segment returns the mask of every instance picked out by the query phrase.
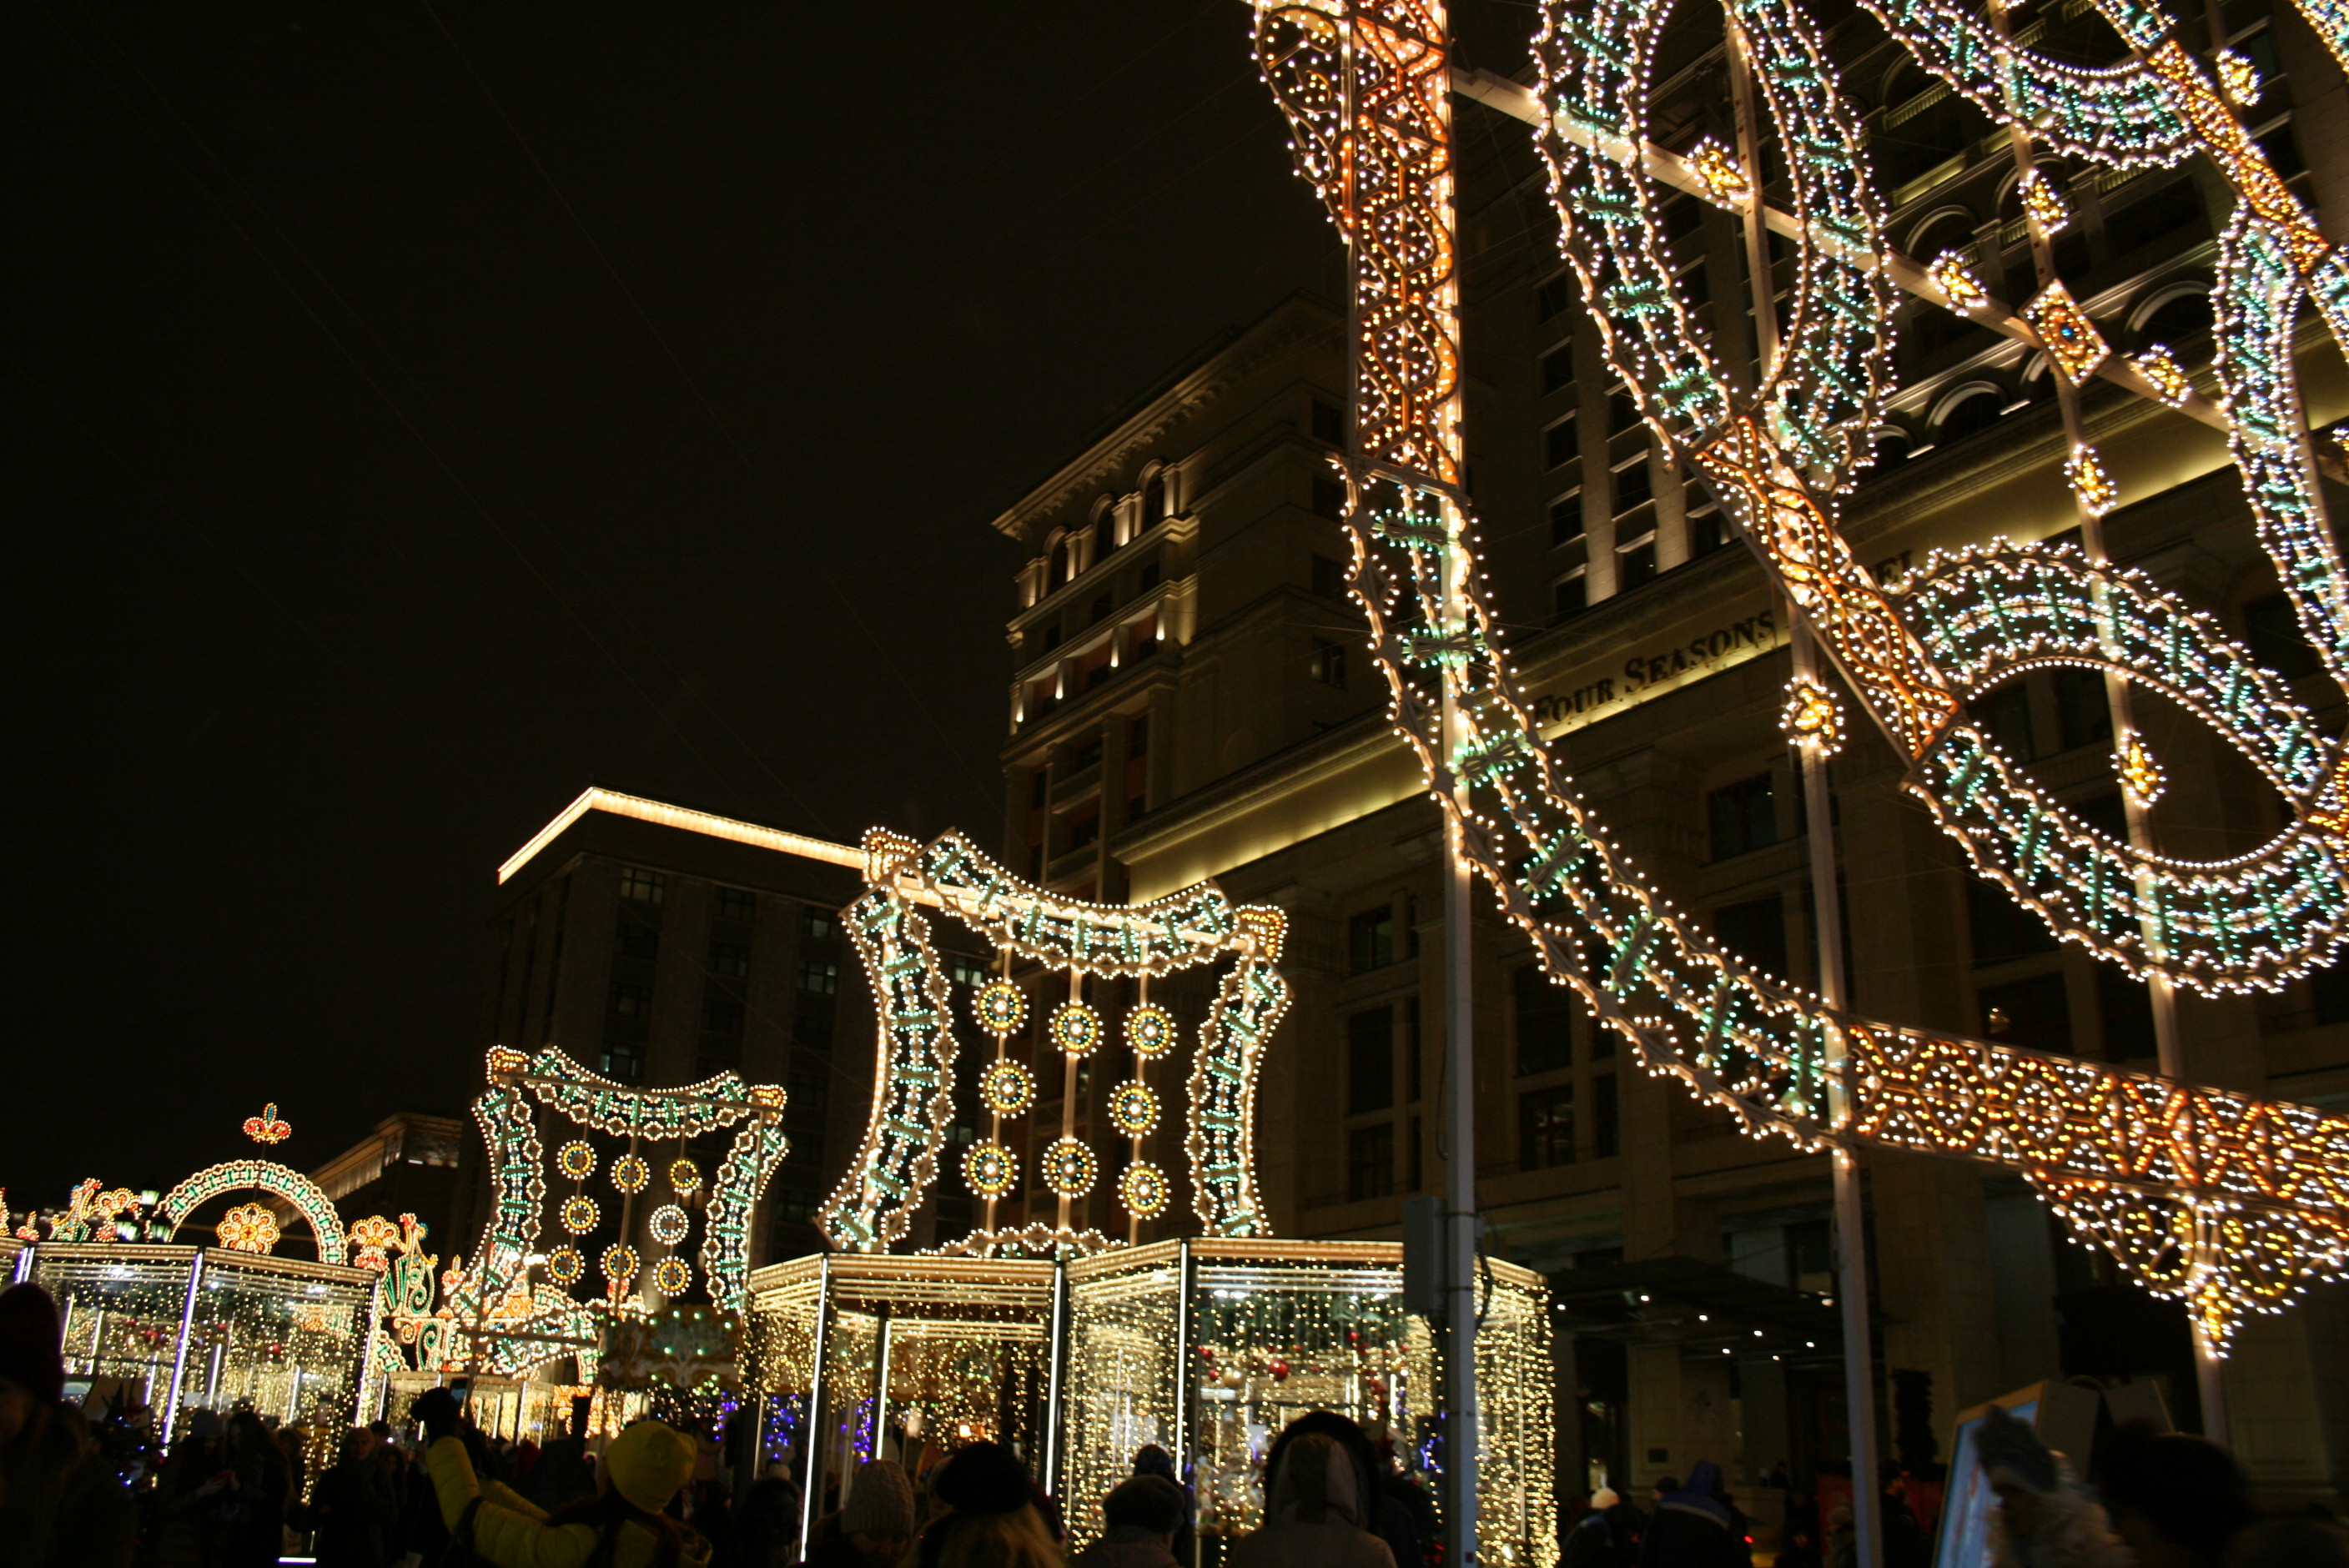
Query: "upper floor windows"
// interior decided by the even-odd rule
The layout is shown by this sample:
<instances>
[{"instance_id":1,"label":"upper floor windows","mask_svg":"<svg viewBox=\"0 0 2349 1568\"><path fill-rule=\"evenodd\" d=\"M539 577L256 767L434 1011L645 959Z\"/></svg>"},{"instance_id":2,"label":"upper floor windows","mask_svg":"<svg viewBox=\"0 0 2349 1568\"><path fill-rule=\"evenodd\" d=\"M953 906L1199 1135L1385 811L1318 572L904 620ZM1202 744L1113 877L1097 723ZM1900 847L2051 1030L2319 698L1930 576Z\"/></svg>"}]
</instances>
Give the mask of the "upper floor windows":
<instances>
[{"instance_id":1,"label":"upper floor windows","mask_svg":"<svg viewBox=\"0 0 2349 1568\"><path fill-rule=\"evenodd\" d=\"M620 874L620 895L625 899L657 905L665 902L667 879L664 873L630 867L622 867Z\"/></svg>"},{"instance_id":2,"label":"upper floor windows","mask_svg":"<svg viewBox=\"0 0 2349 1568\"><path fill-rule=\"evenodd\" d=\"M1342 644L1315 637L1309 662L1310 673L1315 680L1323 685L1343 689L1347 684L1347 651Z\"/></svg>"},{"instance_id":3,"label":"upper floor windows","mask_svg":"<svg viewBox=\"0 0 2349 1568\"><path fill-rule=\"evenodd\" d=\"M1771 776L1764 772L1708 792L1708 809L1712 860L1721 861L1773 844L1778 841L1774 789Z\"/></svg>"},{"instance_id":4,"label":"upper floor windows","mask_svg":"<svg viewBox=\"0 0 2349 1568\"><path fill-rule=\"evenodd\" d=\"M1314 439L1333 446L1342 445L1344 440L1344 419L1342 411L1337 405L1316 398L1312 403L1310 416L1310 432Z\"/></svg>"},{"instance_id":5,"label":"upper floor windows","mask_svg":"<svg viewBox=\"0 0 2349 1568\"><path fill-rule=\"evenodd\" d=\"M1351 915L1348 926L1349 969L1351 974L1360 975L1390 965L1395 961L1395 921L1392 904L1386 904Z\"/></svg>"}]
</instances>

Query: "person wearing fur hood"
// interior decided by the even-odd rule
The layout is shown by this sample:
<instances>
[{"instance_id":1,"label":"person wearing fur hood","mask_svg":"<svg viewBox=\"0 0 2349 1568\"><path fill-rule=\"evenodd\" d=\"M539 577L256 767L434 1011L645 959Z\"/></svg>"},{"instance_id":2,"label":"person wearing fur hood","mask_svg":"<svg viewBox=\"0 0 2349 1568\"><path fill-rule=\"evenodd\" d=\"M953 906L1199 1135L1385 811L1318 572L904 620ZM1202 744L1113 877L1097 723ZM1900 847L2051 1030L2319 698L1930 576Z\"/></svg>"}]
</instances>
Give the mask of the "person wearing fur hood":
<instances>
[{"instance_id":1,"label":"person wearing fur hood","mask_svg":"<svg viewBox=\"0 0 2349 1568\"><path fill-rule=\"evenodd\" d=\"M1993 1542L1998 1568L2137 1568L2135 1559L2113 1530L2104 1509L2075 1480L2062 1457L2047 1448L2028 1425L1993 1405L1975 1439L1985 1481L2000 1501Z\"/></svg>"}]
</instances>

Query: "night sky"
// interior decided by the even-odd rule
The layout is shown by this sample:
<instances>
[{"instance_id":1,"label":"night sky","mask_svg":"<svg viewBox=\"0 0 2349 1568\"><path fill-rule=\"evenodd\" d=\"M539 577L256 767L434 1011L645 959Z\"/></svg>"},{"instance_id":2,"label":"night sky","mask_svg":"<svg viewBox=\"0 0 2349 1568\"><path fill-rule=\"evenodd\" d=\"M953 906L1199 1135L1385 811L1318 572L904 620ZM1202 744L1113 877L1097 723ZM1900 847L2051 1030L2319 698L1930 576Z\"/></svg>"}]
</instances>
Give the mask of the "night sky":
<instances>
[{"instance_id":1,"label":"night sky","mask_svg":"<svg viewBox=\"0 0 2349 1568\"><path fill-rule=\"evenodd\" d=\"M819 5L98 4L15 12L5 373L12 552L13 998L0 1161L9 1207L58 1203L75 1179L160 1187L201 1164L253 1151L240 1121L274 1099L296 1130L280 1156L312 1168L395 1109L455 1112L475 1089L483 926L496 865L590 780L847 840L867 825L996 831L1013 549L987 525L1133 397L1217 333L1334 275L1332 236L1288 162L1236 1ZM1529 9L1491 0L1462 15L1468 63L1514 67Z\"/></svg>"}]
</instances>

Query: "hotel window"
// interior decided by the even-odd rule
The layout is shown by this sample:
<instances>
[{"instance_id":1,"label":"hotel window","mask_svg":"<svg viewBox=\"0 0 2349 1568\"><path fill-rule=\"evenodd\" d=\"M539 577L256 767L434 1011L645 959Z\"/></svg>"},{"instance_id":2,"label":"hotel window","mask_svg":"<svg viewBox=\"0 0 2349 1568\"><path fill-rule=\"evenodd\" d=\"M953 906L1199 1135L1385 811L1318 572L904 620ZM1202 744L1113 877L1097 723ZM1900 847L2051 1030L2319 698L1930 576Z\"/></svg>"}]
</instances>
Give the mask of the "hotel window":
<instances>
[{"instance_id":1,"label":"hotel window","mask_svg":"<svg viewBox=\"0 0 2349 1568\"><path fill-rule=\"evenodd\" d=\"M1163 471L1153 476L1144 489L1142 511L1137 531L1146 530L1172 513L1171 492L1166 474Z\"/></svg>"},{"instance_id":2,"label":"hotel window","mask_svg":"<svg viewBox=\"0 0 2349 1568\"><path fill-rule=\"evenodd\" d=\"M622 867L620 874L620 894L624 899L660 905L665 900L667 879L665 874L632 867Z\"/></svg>"},{"instance_id":3,"label":"hotel window","mask_svg":"<svg viewBox=\"0 0 2349 1568\"><path fill-rule=\"evenodd\" d=\"M1688 512L1687 524L1691 559L1697 559L1706 556L1726 546L1730 540L1726 515L1717 504L1707 499Z\"/></svg>"},{"instance_id":4,"label":"hotel window","mask_svg":"<svg viewBox=\"0 0 2349 1568\"><path fill-rule=\"evenodd\" d=\"M1978 967L2056 951L2060 943L2039 918L2018 903L2001 886L1982 879L1970 879L1967 884L1968 913L1973 963Z\"/></svg>"},{"instance_id":5,"label":"hotel window","mask_svg":"<svg viewBox=\"0 0 2349 1568\"><path fill-rule=\"evenodd\" d=\"M1982 1027L1986 1038L2032 1050L2068 1054L2074 1045L2064 976L2058 971L1979 990L1978 995Z\"/></svg>"},{"instance_id":6,"label":"hotel window","mask_svg":"<svg viewBox=\"0 0 2349 1568\"><path fill-rule=\"evenodd\" d=\"M1544 434L1545 469L1556 469L1578 459L1580 452L1578 418L1571 413L1560 420L1547 428Z\"/></svg>"},{"instance_id":7,"label":"hotel window","mask_svg":"<svg viewBox=\"0 0 2349 1568\"><path fill-rule=\"evenodd\" d=\"M1390 1109L1394 1100L1394 1014L1392 1006L1383 1006L1353 1015L1347 1019L1348 1057L1347 1114L1357 1115Z\"/></svg>"},{"instance_id":8,"label":"hotel window","mask_svg":"<svg viewBox=\"0 0 2349 1568\"><path fill-rule=\"evenodd\" d=\"M1104 747L1103 738L1095 734L1073 748L1065 769L1067 775L1073 776L1096 766L1102 761Z\"/></svg>"},{"instance_id":9,"label":"hotel window","mask_svg":"<svg viewBox=\"0 0 2349 1568\"><path fill-rule=\"evenodd\" d=\"M1343 514L1346 499L1346 487L1336 479L1318 472L1311 479L1310 509L1315 514L1332 519L1340 518Z\"/></svg>"},{"instance_id":10,"label":"hotel window","mask_svg":"<svg viewBox=\"0 0 2349 1568\"><path fill-rule=\"evenodd\" d=\"M1654 539L1651 533L1640 540L1618 550L1618 593L1628 592L1653 581L1658 573Z\"/></svg>"},{"instance_id":11,"label":"hotel window","mask_svg":"<svg viewBox=\"0 0 2349 1568\"><path fill-rule=\"evenodd\" d=\"M719 886L715 891L714 913L717 918L748 924L755 922L756 894L748 890Z\"/></svg>"},{"instance_id":12,"label":"hotel window","mask_svg":"<svg viewBox=\"0 0 2349 1568\"><path fill-rule=\"evenodd\" d=\"M1585 533L1582 494L1579 487L1551 501L1548 511L1551 546L1556 547L1581 540Z\"/></svg>"},{"instance_id":13,"label":"hotel window","mask_svg":"<svg viewBox=\"0 0 2349 1568\"><path fill-rule=\"evenodd\" d=\"M2018 681L1969 703L1966 716L1976 727L1985 732L1992 743L2014 760L2028 762L2038 758L2029 685Z\"/></svg>"},{"instance_id":14,"label":"hotel window","mask_svg":"<svg viewBox=\"0 0 2349 1568\"><path fill-rule=\"evenodd\" d=\"M1545 395L1573 386L1576 379L1576 368L1572 346L1568 345L1558 347L1544 356L1540 362L1540 390Z\"/></svg>"},{"instance_id":15,"label":"hotel window","mask_svg":"<svg viewBox=\"0 0 2349 1568\"><path fill-rule=\"evenodd\" d=\"M616 1016L626 1017L648 1017L651 1010L651 986L622 981L616 981L611 987L610 1010Z\"/></svg>"},{"instance_id":16,"label":"hotel window","mask_svg":"<svg viewBox=\"0 0 2349 1568\"><path fill-rule=\"evenodd\" d=\"M1394 914L1391 904L1355 913L1348 923L1350 974L1360 975L1390 965L1394 962Z\"/></svg>"},{"instance_id":17,"label":"hotel window","mask_svg":"<svg viewBox=\"0 0 2349 1568\"><path fill-rule=\"evenodd\" d=\"M704 996L702 1027L708 1033L730 1037L740 1037L745 1029L746 1009L742 1001L714 987Z\"/></svg>"},{"instance_id":18,"label":"hotel window","mask_svg":"<svg viewBox=\"0 0 2349 1568\"><path fill-rule=\"evenodd\" d=\"M1348 1161L1348 1199L1356 1202L1384 1196L1392 1191L1394 1172L1393 1124L1382 1123L1376 1126L1354 1130L1349 1133Z\"/></svg>"},{"instance_id":19,"label":"hotel window","mask_svg":"<svg viewBox=\"0 0 2349 1568\"><path fill-rule=\"evenodd\" d=\"M1536 305L1537 320L1547 321L1564 312L1575 296L1575 280L1571 273L1561 273L1542 282L1537 290Z\"/></svg>"},{"instance_id":20,"label":"hotel window","mask_svg":"<svg viewBox=\"0 0 2349 1568\"><path fill-rule=\"evenodd\" d=\"M1713 928L1721 944L1754 969L1767 975L1784 977L1787 975L1788 964L1784 897L1775 892L1757 899L1717 908L1712 913Z\"/></svg>"},{"instance_id":21,"label":"hotel window","mask_svg":"<svg viewBox=\"0 0 2349 1568\"><path fill-rule=\"evenodd\" d=\"M1588 603L1587 574L1583 569L1578 569L1553 584L1552 623L1562 622L1584 611Z\"/></svg>"},{"instance_id":22,"label":"hotel window","mask_svg":"<svg viewBox=\"0 0 2349 1568\"><path fill-rule=\"evenodd\" d=\"M1333 600L1343 600L1347 597L1346 563L1333 558L1316 554L1311 559L1311 592L1317 596Z\"/></svg>"},{"instance_id":23,"label":"hotel window","mask_svg":"<svg viewBox=\"0 0 2349 1568\"><path fill-rule=\"evenodd\" d=\"M1314 638L1310 658L1311 676L1318 683L1343 689L1347 684L1346 650L1341 645L1320 638Z\"/></svg>"},{"instance_id":24,"label":"hotel window","mask_svg":"<svg viewBox=\"0 0 2349 1568\"><path fill-rule=\"evenodd\" d=\"M813 995L831 995L837 994L839 968L837 963L820 957L803 957L800 965L799 990Z\"/></svg>"},{"instance_id":25,"label":"hotel window","mask_svg":"<svg viewBox=\"0 0 2349 1568\"><path fill-rule=\"evenodd\" d=\"M1574 1085L1565 1084L1525 1093L1519 1097L1520 1165L1522 1169L1537 1170L1571 1163L1575 1157Z\"/></svg>"},{"instance_id":26,"label":"hotel window","mask_svg":"<svg viewBox=\"0 0 2349 1568\"><path fill-rule=\"evenodd\" d=\"M1570 1067L1573 1059L1573 1011L1568 988L1552 983L1537 963L1522 965L1511 973L1517 1073L1522 1077L1542 1074Z\"/></svg>"},{"instance_id":27,"label":"hotel window","mask_svg":"<svg viewBox=\"0 0 2349 1568\"><path fill-rule=\"evenodd\" d=\"M2065 665L2052 670L2061 747L2067 750L2110 740L2111 713L2103 674L2098 670Z\"/></svg>"},{"instance_id":28,"label":"hotel window","mask_svg":"<svg viewBox=\"0 0 2349 1568\"><path fill-rule=\"evenodd\" d=\"M1310 430L1314 439L1332 446L1342 445L1344 438L1344 421L1342 412L1339 406L1316 398L1311 404Z\"/></svg>"},{"instance_id":29,"label":"hotel window","mask_svg":"<svg viewBox=\"0 0 2349 1568\"><path fill-rule=\"evenodd\" d=\"M2314 674L2322 665L2317 655L2302 633L2293 606L2286 594L2276 593L2246 603L2241 611L2251 654L2261 665L2290 679Z\"/></svg>"},{"instance_id":30,"label":"hotel window","mask_svg":"<svg viewBox=\"0 0 2349 1568\"><path fill-rule=\"evenodd\" d=\"M657 959L658 928L636 923L624 919L618 925L616 936L616 951L621 957L649 962Z\"/></svg>"},{"instance_id":31,"label":"hotel window","mask_svg":"<svg viewBox=\"0 0 2349 1568\"><path fill-rule=\"evenodd\" d=\"M626 1042L606 1042L603 1053L602 1074L617 1082L633 1083L641 1078L644 1066L644 1047L639 1044Z\"/></svg>"},{"instance_id":32,"label":"hotel window","mask_svg":"<svg viewBox=\"0 0 2349 1568\"><path fill-rule=\"evenodd\" d=\"M1609 420L1608 434L1610 438L1620 435L1638 427L1640 421L1637 404L1626 389L1618 389L1609 393L1608 403Z\"/></svg>"},{"instance_id":33,"label":"hotel window","mask_svg":"<svg viewBox=\"0 0 2349 1568\"><path fill-rule=\"evenodd\" d=\"M1066 849L1072 851L1087 847L1097 841L1100 836L1100 817L1097 810L1070 821L1066 837Z\"/></svg>"},{"instance_id":34,"label":"hotel window","mask_svg":"<svg viewBox=\"0 0 2349 1568\"><path fill-rule=\"evenodd\" d=\"M950 979L956 985L976 987L985 983L988 976L988 970L980 960L963 954L948 954L946 959Z\"/></svg>"},{"instance_id":35,"label":"hotel window","mask_svg":"<svg viewBox=\"0 0 2349 1568\"><path fill-rule=\"evenodd\" d=\"M1707 798L1712 861L1719 861L1777 842L1775 794L1771 774L1764 772L1710 791Z\"/></svg>"},{"instance_id":36,"label":"hotel window","mask_svg":"<svg viewBox=\"0 0 2349 1568\"><path fill-rule=\"evenodd\" d=\"M727 977L740 978L748 976L750 963L750 949L747 944L714 940L710 943L709 969L712 974Z\"/></svg>"},{"instance_id":37,"label":"hotel window","mask_svg":"<svg viewBox=\"0 0 2349 1568\"><path fill-rule=\"evenodd\" d=\"M802 936L804 941L828 943L836 939L839 928L836 917L832 912L818 908L803 908L802 921Z\"/></svg>"},{"instance_id":38,"label":"hotel window","mask_svg":"<svg viewBox=\"0 0 2349 1568\"><path fill-rule=\"evenodd\" d=\"M832 1046L834 1017L834 1004L819 995L802 995L796 1001L791 1036L794 1045L819 1052L829 1051Z\"/></svg>"},{"instance_id":39,"label":"hotel window","mask_svg":"<svg viewBox=\"0 0 2349 1568\"><path fill-rule=\"evenodd\" d=\"M1128 726L1127 752L1129 758L1138 758L1147 754L1149 748L1149 715L1145 713L1133 717Z\"/></svg>"},{"instance_id":40,"label":"hotel window","mask_svg":"<svg viewBox=\"0 0 2349 1568\"><path fill-rule=\"evenodd\" d=\"M1620 1122L1618 1078L1613 1072L1595 1077L1591 1081L1594 1140L1594 1154L1599 1157L1612 1156L1619 1152L1619 1126Z\"/></svg>"}]
</instances>

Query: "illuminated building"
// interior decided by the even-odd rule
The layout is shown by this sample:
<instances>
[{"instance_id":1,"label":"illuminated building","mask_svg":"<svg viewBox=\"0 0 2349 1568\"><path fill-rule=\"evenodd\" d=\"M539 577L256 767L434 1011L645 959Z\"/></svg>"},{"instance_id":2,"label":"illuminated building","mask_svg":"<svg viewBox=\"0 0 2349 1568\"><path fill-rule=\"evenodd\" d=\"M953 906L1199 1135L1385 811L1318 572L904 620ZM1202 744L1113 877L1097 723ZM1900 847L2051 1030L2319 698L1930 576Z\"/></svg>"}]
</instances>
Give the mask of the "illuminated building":
<instances>
[{"instance_id":1,"label":"illuminated building","mask_svg":"<svg viewBox=\"0 0 2349 1568\"><path fill-rule=\"evenodd\" d=\"M1433 1093L1442 1056L1438 820L1418 764L1394 735L1351 608L1324 449L1342 442L1342 364L1290 324L1314 307L1293 300L1196 366L996 521L1031 553L1018 584L1006 853L1053 886L1147 900L1205 877L1288 915L1291 1016L1265 1075L1262 1178L1276 1234L1392 1235L1398 1194L1439 1185ZM1784 734L1790 617L1706 490L1669 464L1562 263L1540 163L1491 82L1457 97L1466 476L1505 640L1541 736L1636 866L1718 944L1761 973L1815 986L1805 841ZM2097 171L2033 201L1988 120L1852 15L1832 34L1842 90L1858 99L1894 244L1919 259L1963 253L1969 305L2040 299L2056 365L1982 321L1907 304L1897 321L1900 377L1840 531L1880 580L1992 536L2054 541L2098 511L2116 558L2213 614L2333 737L2344 716L2254 539L2221 437L2096 382L2081 396L2101 484L2070 484L2055 377L2094 375L2114 353L2207 366L2213 198L2189 168ZM1560 1425L1568 1476L1595 1459L1632 1488L1712 1457L1753 1478L1836 1453L1837 1433L1812 1415L1840 1377L1828 1267L1826 1156L1744 1137L1731 1114L1641 1072L1581 1005L1543 979L1519 931L1495 919L1478 934L1480 1205L1506 1254L1554 1276L1593 1417ZM1937 1433L1953 1410L2047 1374L2167 1375L2173 1405L2191 1405L2183 1321L2064 1237L2019 1178L1870 1150L1884 1382L1900 1417L1924 1388ZM1964 860L1903 789L1906 760L1856 724L1832 766L1855 1011L2008 1045L2152 1068L2147 987L2053 936ZM2226 1370L2244 1458L2279 1492L2324 1493L2349 1465L2349 1436L2326 1426L2321 1393L2349 1375L2337 1287L2283 1319L2253 1319ZM2339 968L2300 976L2252 996L2180 995L2189 1078L2335 1109L2349 1092L2349 1002ZM2127 837L2102 679L2047 666L1982 692L1966 717L2070 813ZM2184 859L2244 854L2275 831L2278 818L2215 746L2165 711L2156 842ZM2319 46L2293 17L2243 15L2230 42L2256 56L2264 91L2252 126L2295 194L2337 215L2338 87L2309 94L2310 136L2283 85ZM1738 226L1729 211L1673 196L1661 213L1695 325L1733 366L1754 358ZM1724 61L1689 46L1659 69L1645 133L1676 149L1730 135ZM2085 5L2061 5L2021 29L2041 49L2113 48L2109 28ZM1191 610L1129 670L1116 632L1150 590ZM2349 409L2349 387L2310 357L2300 387L2320 428ZM2031 280L2033 225L2052 242L2069 295L2044 294ZM1140 768L1119 744L1143 720Z\"/></svg>"}]
</instances>

